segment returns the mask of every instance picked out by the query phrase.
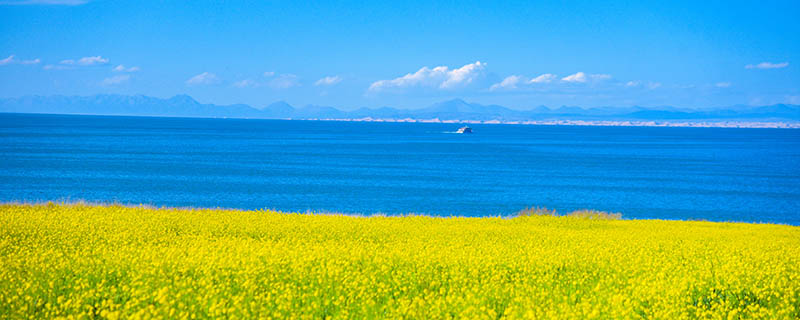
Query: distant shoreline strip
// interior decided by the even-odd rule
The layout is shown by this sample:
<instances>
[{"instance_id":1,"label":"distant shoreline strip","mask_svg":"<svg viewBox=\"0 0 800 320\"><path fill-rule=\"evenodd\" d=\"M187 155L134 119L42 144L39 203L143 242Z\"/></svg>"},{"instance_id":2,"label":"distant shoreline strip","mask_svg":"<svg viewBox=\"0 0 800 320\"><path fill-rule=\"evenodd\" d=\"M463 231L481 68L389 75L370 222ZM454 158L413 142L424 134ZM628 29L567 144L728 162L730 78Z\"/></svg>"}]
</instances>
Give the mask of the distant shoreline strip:
<instances>
[{"instance_id":1,"label":"distant shoreline strip","mask_svg":"<svg viewBox=\"0 0 800 320\"><path fill-rule=\"evenodd\" d=\"M780 122L758 121L663 121L649 120L645 121L625 120L535 120L513 121L489 120L452 120L430 119L418 119L410 118L400 119L360 118L355 119L341 118L304 118L302 119L285 119L289 120L330 121L355 122L379 122L402 123L442 123L465 124L514 124L518 125L585 126L614 126L637 127L691 127L714 128L775 128L796 129L800 128L800 122Z\"/></svg>"},{"instance_id":2,"label":"distant shoreline strip","mask_svg":"<svg viewBox=\"0 0 800 320\"><path fill-rule=\"evenodd\" d=\"M453 124L498 124L521 125L569 126L646 127L683 127L706 128L768 128L791 129L800 129L800 122L784 121L701 121L683 120L679 121L661 120L519 120L515 121L501 120L454 120L448 119L444 120L436 118L428 119L402 118L398 119L392 118L292 118L230 117L211 117L176 115L119 114L68 113L14 112L0 112L0 114L47 115L82 116L129 117L191 118L196 119L236 119L318 121L406 123L430 123Z\"/></svg>"}]
</instances>

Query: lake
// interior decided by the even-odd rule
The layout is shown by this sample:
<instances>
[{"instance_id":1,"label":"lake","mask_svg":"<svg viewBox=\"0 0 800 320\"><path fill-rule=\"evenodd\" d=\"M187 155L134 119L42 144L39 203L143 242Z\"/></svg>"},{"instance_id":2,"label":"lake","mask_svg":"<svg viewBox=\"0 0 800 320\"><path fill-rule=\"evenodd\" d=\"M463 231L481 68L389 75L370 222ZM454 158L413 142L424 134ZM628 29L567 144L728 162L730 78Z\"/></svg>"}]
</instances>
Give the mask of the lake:
<instances>
[{"instance_id":1,"label":"lake","mask_svg":"<svg viewBox=\"0 0 800 320\"><path fill-rule=\"evenodd\" d=\"M221 207L249 209L268 208L284 211L482 216L509 215L528 206L542 206L564 212L584 208L620 212L624 218L691 219L718 221L770 222L800 225L800 129L774 129L497 125L471 125L474 134L455 134L459 124L350 122L93 116L26 114L0 114L0 201L91 201L162 206Z\"/></svg>"}]
</instances>

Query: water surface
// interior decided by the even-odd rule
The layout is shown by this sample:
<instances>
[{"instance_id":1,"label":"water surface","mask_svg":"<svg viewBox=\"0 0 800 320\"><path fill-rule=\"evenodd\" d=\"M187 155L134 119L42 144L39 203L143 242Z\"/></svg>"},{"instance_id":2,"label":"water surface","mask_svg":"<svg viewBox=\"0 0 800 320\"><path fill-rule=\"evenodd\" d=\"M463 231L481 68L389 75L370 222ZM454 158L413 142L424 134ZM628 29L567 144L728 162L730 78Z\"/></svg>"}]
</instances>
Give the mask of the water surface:
<instances>
[{"instance_id":1,"label":"water surface","mask_svg":"<svg viewBox=\"0 0 800 320\"><path fill-rule=\"evenodd\" d=\"M434 215L490 216L510 214L527 206L544 206L562 211L588 208L621 212L627 218L698 219L717 221L773 222L800 225L800 129L766 129L473 125L474 135L452 134L460 125L434 124L130 117L14 114L0 114L0 201L82 200L165 206L224 207L249 209L270 208L287 211L330 211L350 213L420 213Z\"/></svg>"}]
</instances>

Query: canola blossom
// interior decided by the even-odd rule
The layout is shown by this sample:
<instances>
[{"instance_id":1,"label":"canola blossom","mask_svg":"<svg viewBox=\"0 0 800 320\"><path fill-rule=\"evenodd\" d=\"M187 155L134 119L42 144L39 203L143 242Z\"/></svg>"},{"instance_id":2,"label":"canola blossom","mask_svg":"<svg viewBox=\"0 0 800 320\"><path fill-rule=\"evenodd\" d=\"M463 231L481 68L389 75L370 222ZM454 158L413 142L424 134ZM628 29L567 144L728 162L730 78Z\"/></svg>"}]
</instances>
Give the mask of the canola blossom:
<instances>
[{"instance_id":1,"label":"canola blossom","mask_svg":"<svg viewBox=\"0 0 800 320\"><path fill-rule=\"evenodd\" d=\"M488 319L628 318L681 319L800 318L800 228L784 225L644 220L607 220L582 217L534 216L481 218L409 216L392 217L378 216L367 217L211 209L180 209L72 204L19 205L0 205L0 318L9 319L153 319L227 318L231 319L394 318L436 319L453 318Z\"/></svg>"}]
</instances>

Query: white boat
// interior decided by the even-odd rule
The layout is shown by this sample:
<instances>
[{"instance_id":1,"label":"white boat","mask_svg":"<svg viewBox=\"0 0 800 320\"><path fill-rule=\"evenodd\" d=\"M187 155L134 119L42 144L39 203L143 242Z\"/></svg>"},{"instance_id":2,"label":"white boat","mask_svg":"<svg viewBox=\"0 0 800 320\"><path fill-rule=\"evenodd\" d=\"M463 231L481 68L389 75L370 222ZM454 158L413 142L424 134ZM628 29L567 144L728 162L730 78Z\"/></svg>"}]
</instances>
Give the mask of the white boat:
<instances>
[{"instance_id":1,"label":"white boat","mask_svg":"<svg viewBox=\"0 0 800 320\"><path fill-rule=\"evenodd\" d=\"M462 127L457 130L457 133L462 133L460 134L468 133L472 133L472 129L470 127L466 126Z\"/></svg>"}]
</instances>

